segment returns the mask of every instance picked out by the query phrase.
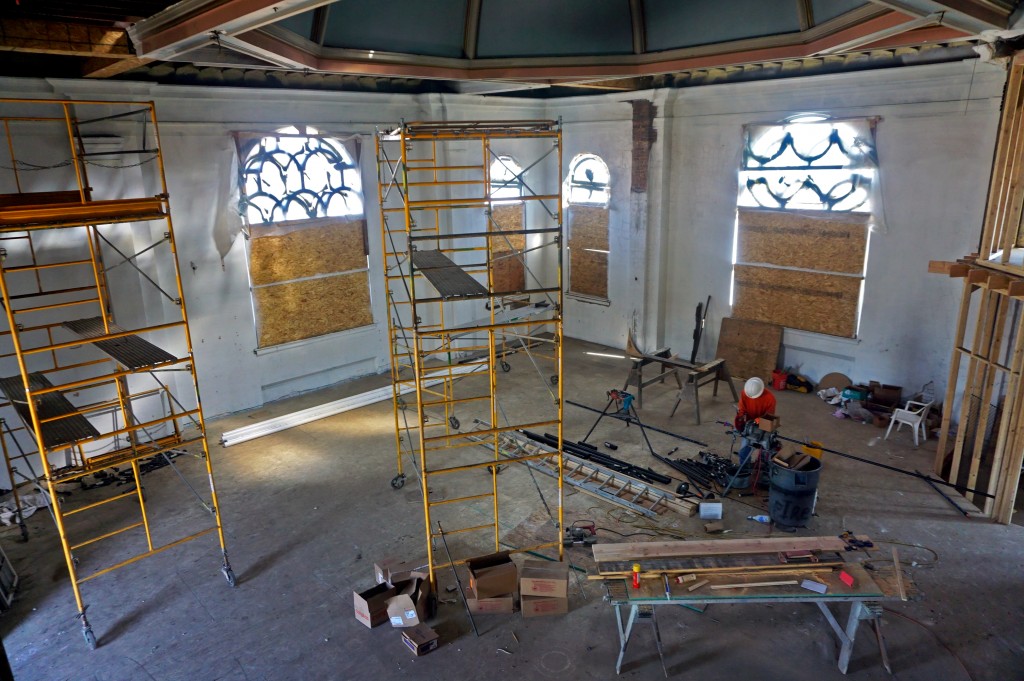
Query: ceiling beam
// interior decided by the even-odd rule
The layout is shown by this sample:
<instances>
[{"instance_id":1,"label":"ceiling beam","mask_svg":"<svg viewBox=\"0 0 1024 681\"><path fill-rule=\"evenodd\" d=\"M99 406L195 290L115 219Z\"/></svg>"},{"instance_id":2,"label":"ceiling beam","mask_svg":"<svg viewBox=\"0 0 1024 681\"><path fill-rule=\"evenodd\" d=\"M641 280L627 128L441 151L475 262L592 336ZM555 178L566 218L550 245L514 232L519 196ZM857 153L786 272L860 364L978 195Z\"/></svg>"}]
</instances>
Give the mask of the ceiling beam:
<instances>
[{"instance_id":1,"label":"ceiling beam","mask_svg":"<svg viewBox=\"0 0 1024 681\"><path fill-rule=\"evenodd\" d=\"M1009 24L1011 11L984 0L870 0L874 3L915 17L922 18L938 13L942 15L942 24L965 32L971 35L994 29L1006 29Z\"/></svg>"},{"instance_id":2,"label":"ceiling beam","mask_svg":"<svg viewBox=\"0 0 1024 681\"><path fill-rule=\"evenodd\" d=\"M0 52L5 51L114 59L133 56L126 31L120 28L41 20L30 20L2 18L0 22Z\"/></svg>"},{"instance_id":3,"label":"ceiling beam","mask_svg":"<svg viewBox=\"0 0 1024 681\"><path fill-rule=\"evenodd\" d=\"M332 0L185 0L131 26L128 30L138 56L156 59L169 60L180 54L212 42L216 36L232 36L251 31L262 26L329 4Z\"/></svg>"},{"instance_id":4,"label":"ceiling beam","mask_svg":"<svg viewBox=\"0 0 1024 681\"><path fill-rule=\"evenodd\" d=\"M312 31L309 39L322 47L324 43L326 36L330 7L329 5L325 5L314 10Z\"/></svg>"},{"instance_id":5,"label":"ceiling beam","mask_svg":"<svg viewBox=\"0 0 1024 681\"><path fill-rule=\"evenodd\" d=\"M798 5L798 13L800 30L804 32L815 25L813 14L813 9L812 0L796 0Z\"/></svg>"},{"instance_id":6,"label":"ceiling beam","mask_svg":"<svg viewBox=\"0 0 1024 681\"><path fill-rule=\"evenodd\" d=\"M815 56L835 54L855 50L870 44L879 42L917 29L939 25L942 18L941 12L929 16L910 20L902 24L878 30L874 33L860 36L845 42L836 44L816 53Z\"/></svg>"},{"instance_id":7,"label":"ceiling beam","mask_svg":"<svg viewBox=\"0 0 1024 681\"><path fill-rule=\"evenodd\" d=\"M464 43L463 48L464 56L468 59L476 59L479 36L481 5L482 0L468 0L466 8L466 12L464 30Z\"/></svg>"},{"instance_id":8,"label":"ceiling beam","mask_svg":"<svg viewBox=\"0 0 1024 681\"><path fill-rule=\"evenodd\" d=\"M638 55L646 53L646 30L643 0L629 0L629 6L631 18L633 53Z\"/></svg>"},{"instance_id":9,"label":"ceiling beam","mask_svg":"<svg viewBox=\"0 0 1024 681\"><path fill-rule=\"evenodd\" d=\"M98 79L103 78L109 78L143 66L153 60L147 59L142 59L132 56L116 60L95 58L86 60L82 67L82 77Z\"/></svg>"}]
</instances>

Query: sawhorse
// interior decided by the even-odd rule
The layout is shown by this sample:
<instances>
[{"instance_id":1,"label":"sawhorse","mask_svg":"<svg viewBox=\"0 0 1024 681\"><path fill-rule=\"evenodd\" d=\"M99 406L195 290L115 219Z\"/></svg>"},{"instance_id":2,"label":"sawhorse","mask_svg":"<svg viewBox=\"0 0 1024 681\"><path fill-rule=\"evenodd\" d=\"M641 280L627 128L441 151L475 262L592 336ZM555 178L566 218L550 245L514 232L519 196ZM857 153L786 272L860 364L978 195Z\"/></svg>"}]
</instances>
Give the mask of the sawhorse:
<instances>
[{"instance_id":1,"label":"sawhorse","mask_svg":"<svg viewBox=\"0 0 1024 681\"><path fill-rule=\"evenodd\" d=\"M719 382L724 382L729 388L732 394L733 400L738 402L739 398L724 359L719 358L703 365L697 366L690 365L685 386L681 384L675 405L670 414L670 418L674 415L684 397L689 396L693 398L697 426L701 423L699 399L699 388L710 383L714 382L713 396L717 396Z\"/></svg>"},{"instance_id":2,"label":"sawhorse","mask_svg":"<svg viewBox=\"0 0 1024 681\"><path fill-rule=\"evenodd\" d=\"M622 389L627 390L631 385L636 386L636 394L637 408L642 408L642 402L643 388L657 382L664 382L666 376L670 375L674 377L679 388L683 389L683 384L678 374L678 369L680 360L673 358L670 348L662 348L651 354L644 354L640 356L630 356L632 366ZM645 366L661 363L661 370L657 375L644 380L643 371Z\"/></svg>"}]
</instances>

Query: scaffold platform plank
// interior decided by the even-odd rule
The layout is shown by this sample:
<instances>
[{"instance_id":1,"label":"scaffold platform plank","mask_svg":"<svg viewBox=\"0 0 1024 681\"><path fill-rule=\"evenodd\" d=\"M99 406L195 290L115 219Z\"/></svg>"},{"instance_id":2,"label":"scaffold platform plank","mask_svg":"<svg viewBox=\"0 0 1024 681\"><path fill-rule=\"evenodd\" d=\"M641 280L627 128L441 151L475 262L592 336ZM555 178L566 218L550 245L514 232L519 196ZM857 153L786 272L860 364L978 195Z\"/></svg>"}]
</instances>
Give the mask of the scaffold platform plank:
<instances>
[{"instance_id":1,"label":"scaffold platform plank","mask_svg":"<svg viewBox=\"0 0 1024 681\"><path fill-rule=\"evenodd\" d=\"M441 298L446 299L459 298L489 295L488 289L452 261L438 250L428 250L412 252L413 264L437 290Z\"/></svg>"},{"instance_id":2,"label":"scaffold platform plank","mask_svg":"<svg viewBox=\"0 0 1024 681\"><path fill-rule=\"evenodd\" d=\"M137 335L131 334L112 339L89 341L120 364L131 370L136 370L169 362L174 362L178 358ZM95 317L63 322L62 326L87 340L112 333L124 333L126 330L114 324L109 324L109 332L104 326L102 317Z\"/></svg>"},{"instance_id":3,"label":"scaffold platform plank","mask_svg":"<svg viewBox=\"0 0 1024 681\"><path fill-rule=\"evenodd\" d=\"M61 392L52 392L36 396L37 413L40 420L59 418L56 420L40 424L44 449L52 449L78 441L99 436L99 432L78 410ZM24 422L29 432L33 434L32 420L21 374L12 377L0 378L0 389L11 403ZM39 373L30 373L29 378L29 389L33 391L42 390L53 387L46 377Z\"/></svg>"}]
</instances>

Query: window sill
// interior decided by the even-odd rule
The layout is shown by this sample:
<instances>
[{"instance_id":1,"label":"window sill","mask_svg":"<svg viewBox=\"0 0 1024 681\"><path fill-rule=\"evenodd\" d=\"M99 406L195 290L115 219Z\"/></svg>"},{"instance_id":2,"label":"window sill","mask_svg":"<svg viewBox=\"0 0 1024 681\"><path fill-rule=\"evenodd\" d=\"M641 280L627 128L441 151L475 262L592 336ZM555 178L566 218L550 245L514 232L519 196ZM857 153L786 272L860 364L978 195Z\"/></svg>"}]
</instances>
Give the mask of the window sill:
<instances>
[{"instance_id":1,"label":"window sill","mask_svg":"<svg viewBox=\"0 0 1024 681\"><path fill-rule=\"evenodd\" d=\"M566 297L579 302L603 306L610 307L610 300L607 298L601 298L577 293L570 291L566 291Z\"/></svg>"},{"instance_id":2,"label":"window sill","mask_svg":"<svg viewBox=\"0 0 1024 681\"><path fill-rule=\"evenodd\" d=\"M282 352L288 352L296 349L305 348L318 345L324 343L335 343L346 335L355 335L361 333L372 332L376 332L376 323L364 326L347 329L309 338L294 341L273 346L263 347L258 347L253 350L254 354L258 356L262 356L271 355Z\"/></svg>"},{"instance_id":3,"label":"window sill","mask_svg":"<svg viewBox=\"0 0 1024 681\"><path fill-rule=\"evenodd\" d=\"M844 358L851 358L861 340L856 338L845 338L795 329L785 328L783 335L783 345L788 348L797 349Z\"/></svg>"}]
</instances>

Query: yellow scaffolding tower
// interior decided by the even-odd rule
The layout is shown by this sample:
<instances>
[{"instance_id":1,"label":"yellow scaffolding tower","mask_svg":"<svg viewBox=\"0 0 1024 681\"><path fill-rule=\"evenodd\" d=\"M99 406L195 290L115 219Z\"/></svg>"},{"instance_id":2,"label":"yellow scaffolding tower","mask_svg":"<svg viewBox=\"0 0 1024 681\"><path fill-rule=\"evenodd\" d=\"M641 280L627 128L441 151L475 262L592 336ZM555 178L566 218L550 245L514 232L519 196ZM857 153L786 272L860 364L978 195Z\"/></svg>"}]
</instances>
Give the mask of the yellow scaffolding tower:
<instances>
[{"instance_id":1,"label":"yellow scaffolding tower","mask_svg":"<svg viewBox=\"0 0 1024 681\"><path fill-rule=\"evenodd\" d=\"M522 120L475 122L407 122L377 134L378 192L388 315L398 472L391 485L399 490L407 479L402 457L407 456L420 477L430 579L436 585L436 570L463 562L470 554L439 563L433 542L442 534L435 516L441 505L456 515L457 525L446 519L444 535L491 533L494 551L502 550L498 475L504 464L551 457L551 452L525 448L515 439L519 430L552 428L562 449L562 270L561 127L558 121ZM536 400L522 394L514 410L499 374L511 371L506 355L523 352L537 375ZM500 186L518 188L511 198L491 181L491 168L510 152L536 159ZM525 551L556 547L562 559L562 461L558 455L557 520L541 494L558 537L530 546L514 546L512 550ZM488 472L490 486L475 491L467 472ZM490 505L489 522L473 522L474 510ZM440 495L431 485L441 483L440 477L453 488ZM518 273L508 277L509 262Z\"/></svg>"},{"instance_id":2,"label":"yellow scaffolding tower","mask_svg":"<svg viewBox=\"0 0 1024 681\"><path fill-rule=\"evenodd\" d=\"M236 583L228 560L198 388L153 103L0 99L0 114L9 162L0 165L0 238L0 292L7 328L0 330L0 391L8 400L0 405L0 439L23 534L27 539L16 477L46 491L70 575L84 638L91 649L97 646L80 589L82 583L211 532L219 538L224 576L232 587ZM209 525L181 537L181 528L156 528L143 491L140 465L169 464L210 514ZM64 501L57 487L117 467L130 467L132 490L77 504ZM186 453L190 446L204 462L210 497L202 497L174 465L172 458ZM97 543L141 528L146 550L131 547L127 536L116 543L114 564L92 566ZM115 513L129 506L134 510L127 523L95 533ZM102 509L103 517L84 524L81 514ZM31 462L35 456L42 464L38 474Z\"/></svg>"}]
</instances>

